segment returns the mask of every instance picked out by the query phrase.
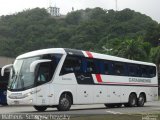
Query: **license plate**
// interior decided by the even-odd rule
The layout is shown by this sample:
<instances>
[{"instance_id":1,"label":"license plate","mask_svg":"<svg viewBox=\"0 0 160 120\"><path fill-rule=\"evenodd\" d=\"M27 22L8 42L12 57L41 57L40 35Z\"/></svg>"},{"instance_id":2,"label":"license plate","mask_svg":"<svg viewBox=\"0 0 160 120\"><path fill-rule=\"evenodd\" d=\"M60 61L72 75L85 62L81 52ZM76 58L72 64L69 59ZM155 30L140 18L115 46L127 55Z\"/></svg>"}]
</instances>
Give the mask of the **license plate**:
<instances>
[{"instance_id":1,"label":"license plate","mask_svg":"<svg viewBox=\"0 0 160 120\"><path fill-rule=\"evenodd\" d=\"M19 105L19 101L14 101L14 103L15 105Z\"/></svg>"}]
</instances>

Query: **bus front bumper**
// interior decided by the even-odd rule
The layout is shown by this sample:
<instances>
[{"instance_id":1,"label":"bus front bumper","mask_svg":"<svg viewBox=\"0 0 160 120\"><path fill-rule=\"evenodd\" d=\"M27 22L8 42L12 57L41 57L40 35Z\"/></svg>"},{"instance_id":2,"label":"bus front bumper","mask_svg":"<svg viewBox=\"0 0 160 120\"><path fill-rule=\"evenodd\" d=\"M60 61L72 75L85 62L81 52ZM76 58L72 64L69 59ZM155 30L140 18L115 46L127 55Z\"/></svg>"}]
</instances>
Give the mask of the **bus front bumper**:
<instances>
[{"instance_id":1,"label":"bus front bumper","mask_svg":"<svg viewBox=\"0 0 160 120\"><path fill-rule=\"evenodd\" d=\"M30 92L25 93L17 92L12 92L14 93L10 92L7 92L7 101L8 105L34 105L35 101L33 100L34 96L31 94L30 93Z\"/></svg>"}]
</instances>

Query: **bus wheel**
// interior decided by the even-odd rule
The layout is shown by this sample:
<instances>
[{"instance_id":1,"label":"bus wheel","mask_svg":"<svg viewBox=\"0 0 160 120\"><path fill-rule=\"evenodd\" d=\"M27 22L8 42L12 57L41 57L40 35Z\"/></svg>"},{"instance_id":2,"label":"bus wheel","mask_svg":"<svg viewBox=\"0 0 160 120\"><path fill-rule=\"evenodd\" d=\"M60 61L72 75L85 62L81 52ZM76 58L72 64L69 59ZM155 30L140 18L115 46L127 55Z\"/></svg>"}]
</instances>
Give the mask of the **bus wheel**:
<instances>
[{"instance_id":1,"label":"bus wheel","mask_svg":"<svg viewBox=\"0 0 160 120\"><path fill-rule=\"evenodd\" d=\"M128 105L129 107L133 107L137 105L137 98L136 94L132 93L131 95L130 93Z\"/></svg>"},{"instance_id":2,"label":"bus wheel","mask_svg":"<svg viewBox=\"0 0 160 120\"><path fill-rule=\"evenodd\" d=\"M46 106L34 106L35 109L40 112L44 112L47 108Z\"/></svg>"},{"instance_id":3,"label":"bus wheel","mask_svg":"<svg viewBox=\"0 0 160 120\"><path fill-rule=\"evenodd\" d=\"M61 111L68 111L70 109L72 102L71 97L66 94L62 94L59 101L59 105L57 107L58 110Z\"/></svg>"},{"instance_id":4,"label":"bus wheel","mask_svg":"<svg viewBox=\"0 0 160 120\"><path fill-rule=\"evenodd\" d=\"M106 104L104 105L108 108L114 108L115 106L115 104Z\"/></svg>"},{"instance_id":5,"label":"bus wheel","mask_svg":"<svg viewBox=\"0 0 160 120\"><path fill-rule=\"evenodd\" d=\"M142 94L141 93L138 99L137 106L139 107L143 107L145 102L145 96Z\"/></svg>"}]
</instances>

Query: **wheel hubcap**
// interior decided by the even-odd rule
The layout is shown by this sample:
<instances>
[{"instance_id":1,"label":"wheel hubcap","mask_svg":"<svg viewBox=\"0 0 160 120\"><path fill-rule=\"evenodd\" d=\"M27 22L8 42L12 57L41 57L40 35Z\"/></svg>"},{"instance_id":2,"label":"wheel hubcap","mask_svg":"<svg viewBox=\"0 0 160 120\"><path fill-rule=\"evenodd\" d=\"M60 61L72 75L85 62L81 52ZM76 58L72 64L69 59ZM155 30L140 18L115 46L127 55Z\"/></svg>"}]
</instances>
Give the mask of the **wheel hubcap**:
<instances>
[{"instance_id":1,"label":"wheel hubcap","mask_svg":"<svg viewBox=\"0 0 160 120\"><path fill-rule=\"evenodd\" d=\"M61 103L64 107L68 107L69 105L69 101L65 98L64 97L61 101Z\"/></svg>"}]
</instances>

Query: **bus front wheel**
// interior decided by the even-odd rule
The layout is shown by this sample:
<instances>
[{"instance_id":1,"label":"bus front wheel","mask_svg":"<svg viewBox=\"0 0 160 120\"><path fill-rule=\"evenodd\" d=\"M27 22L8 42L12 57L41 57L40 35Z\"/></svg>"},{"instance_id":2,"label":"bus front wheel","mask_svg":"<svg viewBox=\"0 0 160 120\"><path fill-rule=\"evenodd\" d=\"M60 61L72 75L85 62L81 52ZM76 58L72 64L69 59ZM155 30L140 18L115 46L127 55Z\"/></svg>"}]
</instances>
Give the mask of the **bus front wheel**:
<instances>
[{"instance_id":1,"label":"bus front wheel","mask_svg":"<svg viewBox=\"0 0 160 120\"><path fill-rule=\"evenodd\" d=\"M66 94L62 94L59 101L59 105L57 107L58 110L61 111L68 111L70 109L72 102L71 97L70 96Z\"/></svg>"},{"instance_id":2,"label":"bus front wheel","mask_svg":"<svg viewBox=\"0 0 160 120\"><path fill-rule=\"evenodd\" d=\"M34 107L37 111L42 112L46 110L48 108L45 106L34 106Z\"/></svg>"}]
</instances>

